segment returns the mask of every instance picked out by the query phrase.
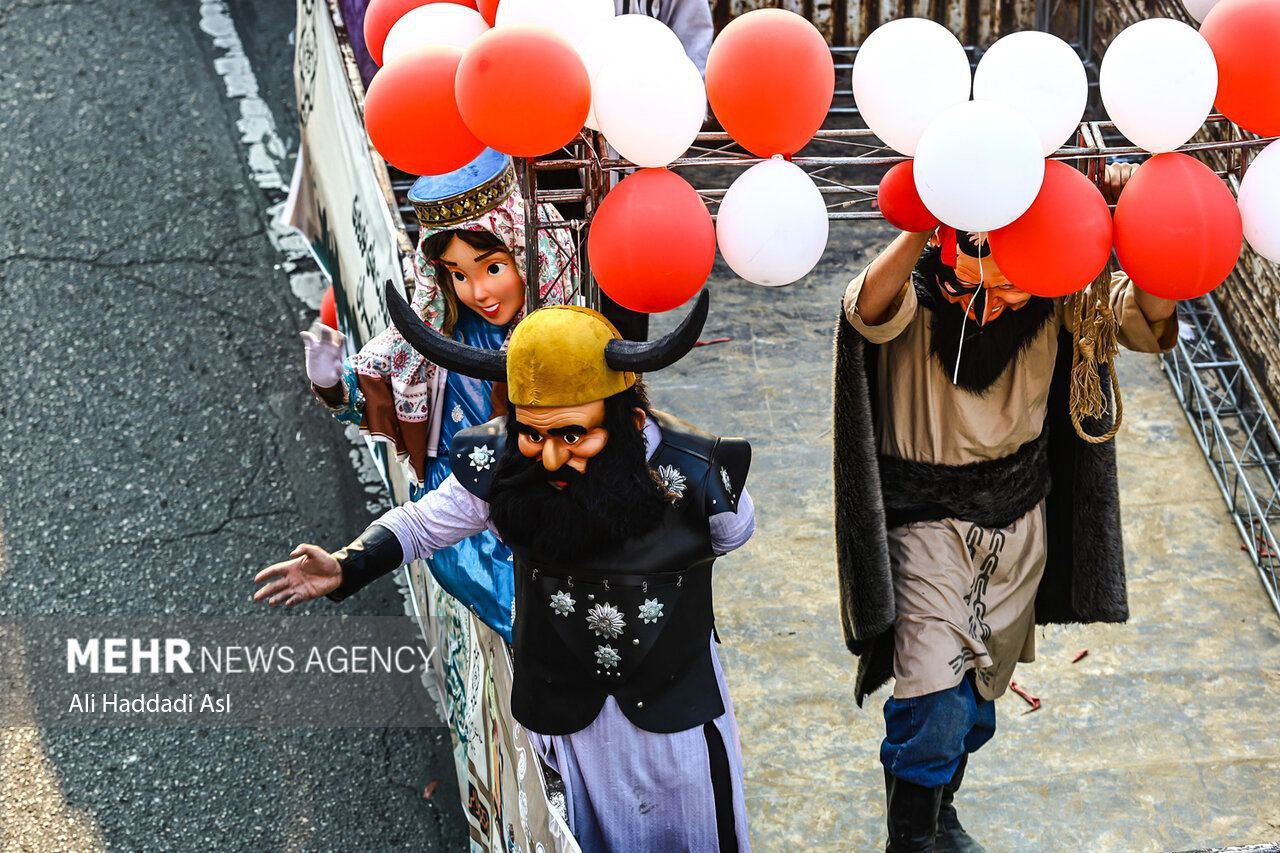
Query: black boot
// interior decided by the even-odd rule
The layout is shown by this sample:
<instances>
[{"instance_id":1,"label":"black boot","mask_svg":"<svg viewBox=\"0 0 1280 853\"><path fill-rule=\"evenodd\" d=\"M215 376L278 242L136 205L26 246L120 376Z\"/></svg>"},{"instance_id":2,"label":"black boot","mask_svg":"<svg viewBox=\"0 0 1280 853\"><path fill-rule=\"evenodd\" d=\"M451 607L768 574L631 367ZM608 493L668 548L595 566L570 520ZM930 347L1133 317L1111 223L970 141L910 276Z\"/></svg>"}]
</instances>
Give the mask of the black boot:
<instances>
[{"instance_id":1,"label":"black boot","mask_svg":"<svg viewBox=\"0 0 1280 853\"><path fill-rule=\"evenodd\" d=\"M967 754L962 757L959 765L950 783L943 787L937 825L937 831L934 849L937 853L985 853L985 848L977 842L965 831L960 822L954 804L954 796L960 787L967 764Z\"/></svg>"},{"instance_id":2,"label":"black boot","mask_svg":"<svg viewBox=\"0 0 1280 853\"><path fill-rule=\"evenodd\" d=\"M938 827L938 817L943 787L927 788L895 777L886 770L888 841L885 853L931 853L935 848L935 838Z\"/></svg>"}]
</instances>

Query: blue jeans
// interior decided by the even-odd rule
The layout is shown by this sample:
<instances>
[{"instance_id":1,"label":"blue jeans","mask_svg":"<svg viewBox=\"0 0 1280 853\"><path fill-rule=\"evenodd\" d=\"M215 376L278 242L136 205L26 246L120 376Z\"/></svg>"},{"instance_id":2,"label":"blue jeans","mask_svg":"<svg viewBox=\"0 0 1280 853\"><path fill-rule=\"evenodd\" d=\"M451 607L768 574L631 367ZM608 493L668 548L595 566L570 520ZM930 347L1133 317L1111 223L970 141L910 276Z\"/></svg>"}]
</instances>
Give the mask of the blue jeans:
<instances>
[{"instance_id":1,"label":"blue jeans","mask_svg":"<svg viewBox=\"0 0 1280 853\"><path fill-rule=\"evenodd\" d=\"M902 700L891 697L885 704L886 737L881 746L880 759L892 776L932 789L950 782L963 756L976 751L993 737L996 727L995 702L981 699L976 690L973 673L969 672L955 688Z\"/></svg>"}]
</instances>

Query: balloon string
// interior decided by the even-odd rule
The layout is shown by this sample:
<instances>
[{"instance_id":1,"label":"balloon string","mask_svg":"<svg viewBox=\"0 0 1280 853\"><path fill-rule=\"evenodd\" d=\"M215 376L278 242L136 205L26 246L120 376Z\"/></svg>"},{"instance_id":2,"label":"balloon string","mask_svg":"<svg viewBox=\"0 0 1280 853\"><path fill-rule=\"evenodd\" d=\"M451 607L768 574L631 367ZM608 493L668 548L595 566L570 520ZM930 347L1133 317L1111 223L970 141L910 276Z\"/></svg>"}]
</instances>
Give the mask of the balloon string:
<instances>
[{"instance_id":1,"label":"balloon string","mask_svg":"<svg viewBox=\"0 0 1280 853\"><path fill-rule=\"evenodd\" d=\"M965 308L962 323L956 361L953 374L953 385L958 385L958 373L965 340L965 331L968 317L974 302L979 291L982 290L985 282L985 273L982 261L981 253L979 252L978 260L980 275L979 289L974 292Z\"/></svg>"}]
</instances>

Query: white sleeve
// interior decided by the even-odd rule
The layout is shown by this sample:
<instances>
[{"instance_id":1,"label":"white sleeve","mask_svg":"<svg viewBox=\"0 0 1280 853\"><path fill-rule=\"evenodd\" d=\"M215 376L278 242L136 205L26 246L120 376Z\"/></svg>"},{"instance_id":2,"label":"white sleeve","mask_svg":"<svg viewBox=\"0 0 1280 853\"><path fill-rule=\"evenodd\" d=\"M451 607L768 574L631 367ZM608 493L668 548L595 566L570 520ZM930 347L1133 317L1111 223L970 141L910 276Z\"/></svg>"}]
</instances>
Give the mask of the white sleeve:
<instances>
[{"instance_id":1,"label":"white sleeve","mask_svg":"<svg viewBox=\"0 0 1280 853\"><path fill-rule=\"evenodd\" d=\"M713 551L718 555L723 555L744 545L753 535L755 527L755 513L753 501L749 493L744 489L739 499L736 512L725 512L711 516L709 520Z\"/></svg>"},{"instance_id":2,"label":"white sleeve","mask_svg":"<svg viewBox=\"0 0 1280 853\"><path fill-rule=\"evenodd\" d=\"M441 485L416 501L403 504L391 510L374 522L388 529L397 537L403 551L405 563L431 556L436 551L450 546L486 529L489 523L489 504L468 491L454 476L450 475Z\"/></svg>"}]
</instances>

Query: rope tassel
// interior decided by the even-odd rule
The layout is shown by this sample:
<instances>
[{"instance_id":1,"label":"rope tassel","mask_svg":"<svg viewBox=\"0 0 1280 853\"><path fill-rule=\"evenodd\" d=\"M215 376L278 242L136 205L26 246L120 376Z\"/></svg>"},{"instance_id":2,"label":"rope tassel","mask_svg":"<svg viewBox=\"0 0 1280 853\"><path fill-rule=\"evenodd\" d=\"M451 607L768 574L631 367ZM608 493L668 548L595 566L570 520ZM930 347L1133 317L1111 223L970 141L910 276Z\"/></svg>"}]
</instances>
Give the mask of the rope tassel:
<instances>
[{"instance_id":1,"label":"rope tassel","mask_svg":"<svg viewBox=\"0 0 1280 853\"><path fill-rule=\"evenodd\" d=\"M1068 297L1066 308L1074 330L1074 339L1069 404L1072 421L1078 435L1086 442L1097 444L1104 443L1114 438L1122 422L1123 408L1114 361L1118 351L1118 324L1111 306L1112 271L1110 263L1088 288ZM1084 426L1084 418L1103 419L1112 410L1114 415L1110 428L1103 435L1092 435ZM1109 400L1103 396L1102 378L1104 370L1110 375Z\"/></svg>"}]
</instances>

